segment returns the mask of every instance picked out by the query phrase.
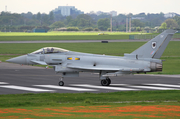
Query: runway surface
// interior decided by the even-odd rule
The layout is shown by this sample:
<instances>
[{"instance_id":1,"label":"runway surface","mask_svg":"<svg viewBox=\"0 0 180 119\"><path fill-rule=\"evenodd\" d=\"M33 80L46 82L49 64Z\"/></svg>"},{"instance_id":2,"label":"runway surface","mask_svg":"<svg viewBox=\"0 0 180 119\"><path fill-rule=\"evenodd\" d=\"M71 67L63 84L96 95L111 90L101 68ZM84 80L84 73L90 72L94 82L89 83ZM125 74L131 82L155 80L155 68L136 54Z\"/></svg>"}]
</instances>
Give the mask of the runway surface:
<instances>
[{"instance_id":1,"label":"runway surface","mask_svg":"<svg viewBox=\"0 0 180 119\"><path fill-rule=\"evenodd\" d=\"M6 63L2 62L1 64L0 62L0 94L12 94L33 93L41 93L45 92L54 93L52 92L61 93L76 93L91 92L95 93L108 92L127 91L148 90L180 90L180 75L134 75L118 77L111 77L112 84L109 86L101 86L100 81L98 77L98 74L86 73L80 73L80 77L70 78L66 78L64 79L65 85L60 87L58 84L60 75L55 73L52 69L47 69L39 67L32 66L28 66L15 64Z\"/></svg>"},{"instance_id":2,"label":"runway surface","mask_svg":"<svg viewBox=\"0 0 180 119\"><path fill-rule=\"evenodd\" d=\"M105 41L112 42L146 42L150 40L151 39L142 39L136 40L138 39L130 40L126 40L128 39L124 40L63 40L49 41L0 41L0 43L82 43L97 42ZM171 39L171 41L180 41L180 39Z\"/></svg>"}]
</instances>

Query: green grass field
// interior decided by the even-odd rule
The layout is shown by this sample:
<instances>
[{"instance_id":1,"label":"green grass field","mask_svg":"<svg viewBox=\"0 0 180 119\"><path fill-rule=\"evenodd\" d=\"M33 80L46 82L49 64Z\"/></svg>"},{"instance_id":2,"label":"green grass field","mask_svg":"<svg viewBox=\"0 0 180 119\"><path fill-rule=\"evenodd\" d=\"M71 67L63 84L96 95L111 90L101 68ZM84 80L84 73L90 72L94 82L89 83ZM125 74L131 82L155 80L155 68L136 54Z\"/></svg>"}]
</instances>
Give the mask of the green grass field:
<instances>
[{"instance_id":1,"label":"green grass field","mask_svg":"<svg viewBox=\"0 0 180 119\"><path fill-rule=\"evenodd\" d=\"M21 44L16 43L12 43L0 44L0 54L25 54L30 53L41 48L46 47L58 47L66 49L73 51L98 54L114 55L119 56L119 55L123 57L124 53L130 53L144 44L146 43L144 42L116 42L114 43L26 43L19 43ZM176 41L171 41L168 45L162 57L180 57L180 42Z\"/></svg>"},{"instance_id":2,"label":"green grass field","mask_svg":"<svg viewBox=\"0 0 180 119\"><path fill-rule=\"evenodd\" d=\"M21 33L9 32L3 33L5 32L0 32L0 41L30 41L47 40L106 40L123 39L129 39L129 35L141 34L142 33L135 32L131 33L119 32L105 32L104 31L105 35L99 35L97 34L101 32L57 32L39 33Z\"/></svg>"},{"instance_id":3,"label":"green grass field","mask_svg":"<svg viewBox=\"0 0 180 119\"><path fill-rule=\"evenodd\" d=\"M72 36L77 35L75 36L80 35L98 35L98 33L104 33L106 35L128 35L143 34L152 34L150 33L146 33L134 32L130 33L122 32L111 32L113 33L109 32L104 32L98 31L100 32L55 32L39 33L33 33L17 32L0 32L0 36L55 36L70 35L74 35Z\"/></svg>"},{"instance_id":4,"label":"green grass field","mask_svg":"<svg viewBox=\"0 0 180 119\"><path fill-rule=\"evenodd\" d=\"M115 40L130 39L130 35L138 35L137 38L135 37L133 38L137 39L150 39L157 35L159 34L157 33L146 33L134 32L130 33L122 32L103 32L106 35L99 35L97 34L102 32L56 32L40 33L33 33L15 32L0 32L0 41L35 41L58 40ZM180 38L180 34L176 34L172 37L175 38Z\"/></svg>"},{"instance_id":5,"label":"green grass field","mask_svg":"<svg viewBox=\"0 0 180 119\"><path fill-rule=\"evenodd\" d=\"M14 94L4 95L0 95L0 108L18 107L39 106L59 106L65 104L77 105L82 104L82 105L93 104L99 105L100 104L105 104L119 102L126 103L126 101L130 101L130 103L135 104L147 104L151 103L154 104L167 103L164 101L176 101L173 103L175 103L179 104L180 100L180 90L170 90L168 91L127 91L108 93L98 93L100 94L92 93L63 93L48 93L30 94L32 93L26 94ZM139 102L134 102L136 101L141 101ZM150 101L151 102L146 102L146 101Z\"/></svg>"},{"instance_id":6,"label":"green grass field","mask_svg":"<svg viewBox=\"0 0 180 119\"><path fill-rule=\"evenodd\" d=\"M78 35L80 36L76 35L77 36L73 35L63 35L61 36L27 36L29 37L25 36L0 36L0 41L44 41L49 40L47 41L52 40L115 40L120 39L118 40L123 39L129 39L129 35Z\"/></svg>"},{"instance_id":7,"label":"green grass field","mask_svg":"<svg viewBox=\"0 0 180 119\"><path fill-rule=\"evenodd\" d=\"M129 35L136 35L138 36L133 38L138 39L150 39L157 35L159 34L157 33L146 33L134 32L130 33L122 32L102 32L106 35L99 35L97 34L101 32L57 32L39 33L29 33L19 32L21 33L15 32L0 32L0 41L35 41L58 40L113 40L132 39L130 38L131 36ZM172 37L175 38L180 38L180 34L176 34Z\"/></svg>"},{"instance_id":8,"label":"green grass field","mask_svg":"<svg viewBox=\"0 0 180 119\"><path fill-rule=\"evenodd\" d=\"M128 119L137 118L141 119L160 118L167 119L172 117L176 118L180 117L179 112L180 114L180 94L179 96L180 91L176 90L172 90L170 91L128 91L109 93L98 93L100 94L92 93L80 93L76 94L72 93L73 94L65 93L67 94L53 93L27 94L20 94L0 95L0 117L7 118L38 118L42 119L59 118L70 118L74 119L85 118L110 118L114 119L123 118Z\"/></svg>"}]
</instances>

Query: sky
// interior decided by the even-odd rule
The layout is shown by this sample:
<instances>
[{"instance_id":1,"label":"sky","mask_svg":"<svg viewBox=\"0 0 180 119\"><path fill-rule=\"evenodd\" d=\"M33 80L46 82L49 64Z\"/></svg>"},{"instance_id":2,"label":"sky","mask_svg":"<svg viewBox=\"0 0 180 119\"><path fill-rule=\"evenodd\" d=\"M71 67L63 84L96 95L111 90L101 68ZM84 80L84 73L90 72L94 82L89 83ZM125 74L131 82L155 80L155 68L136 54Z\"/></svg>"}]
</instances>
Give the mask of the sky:
<instances>
[{"instance_id":1,"label":"sky","mask_svg":"<svg viewBox=\"0 0 180 119\"><path fill-rule=\"evenodd\" d=\"M37 14L38 12L43 13L48 13L53 10L59 6L74 6L79 10L83 11L84 13L88 13L91 11L97 12L98 11L108 12L113 11L117 11L118 14L127 14L131 13L136 14L144 12L145 13L158 13L162 12L165 13L174 12L180 14L180 0L0 0L0 12L5 11L5 6L7 6L7 11L11 12L12 13L23 13L32 12L33 14Z\"/></svg>"}]
</instances>

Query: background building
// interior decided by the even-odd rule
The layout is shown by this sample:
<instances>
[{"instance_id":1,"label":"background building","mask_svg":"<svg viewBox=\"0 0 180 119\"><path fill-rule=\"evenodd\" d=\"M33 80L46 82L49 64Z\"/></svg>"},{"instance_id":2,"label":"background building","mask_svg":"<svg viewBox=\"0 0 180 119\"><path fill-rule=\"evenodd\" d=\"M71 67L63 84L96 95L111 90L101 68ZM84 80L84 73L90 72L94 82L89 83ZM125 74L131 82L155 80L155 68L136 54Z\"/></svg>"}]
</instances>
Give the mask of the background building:
<instances>
[{"instance_id":1,"label":"background building","mask_svg":"<svg viewBox=\"0 0 180 119\"><path fill-rule=\"evenodd\" d=\"M76 15L83 14L85 13L81 11L76 9L74 6L58 6L58 9L57 7L54 11L53 9L54 14L61 14L63 16L69 16L75 14Z\"/></svg>"},{"instance_id":2,"label":"background building","mask_svg":"<svg viewBox=\"0 0 180 119\"><path fill-rule=\"evenodd\" d=\"M113 17L116 16L117 16L117 12L115 11L111 11L110 13Z\"/></svg>"},{"instance_id":3,"label":"background building","mask_svg":"<svg viewBox=\"0 0 180 119\"><path fill-rule=\"evenodd\" d=\"M172 18L176 16L178 14L174 13L168 13L163 15L165 16L163 17L168 18Z\"/></svg>"},{"instance_id":4,"label":"background building","mask_svg":"<svg viewBox=\"0 0 180 119\"><path fill-rule=\"evenodd\" d=\"M47 33L48 31L48 29L39 28L35 28L31 30L33 31L32 32Z\"/></svg>"},{"instance_id":5,"label":"background building","mask_svg":"<svg viewBox=\"0 0 180 119\"><path fill-rule=\"evenodd\" d=\"M96 15L98 15L98 16L104 13L102 11L98 11L97 13L96 11Z\"/></svg>"},{"instance_id":6,"label":"background building","mask_svg":"<svg viewBox=\"0 0 180 119\"><path fill-rule=\"evenodd\" d=\"M134 19L144 20L146 18L144 17L132 17L132 21Z\"/></svg>"}]
</instances>

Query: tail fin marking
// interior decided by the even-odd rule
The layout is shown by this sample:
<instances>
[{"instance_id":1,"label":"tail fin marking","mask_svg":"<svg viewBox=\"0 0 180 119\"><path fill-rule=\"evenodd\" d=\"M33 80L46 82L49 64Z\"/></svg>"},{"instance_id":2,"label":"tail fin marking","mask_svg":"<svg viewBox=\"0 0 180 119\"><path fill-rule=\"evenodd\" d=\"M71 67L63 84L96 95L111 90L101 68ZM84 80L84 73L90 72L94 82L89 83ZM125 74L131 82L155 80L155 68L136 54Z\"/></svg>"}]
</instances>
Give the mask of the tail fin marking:
<instances>
[{"instance_id":1,"label":"tail fin marking","mask_svg":"<svg viewBox=\"0 0 180 119\"><path fill-rule=\"evenodd\" d=\"M131 53L131 54L138 55L138 58L155 58L159 59L163 53L172 37L175 32L176 34L176 31L175 30L167 29L169 30L165 30L164 32L152 39L148 42L142 46Z\"/></svg>"}]
</instances>

